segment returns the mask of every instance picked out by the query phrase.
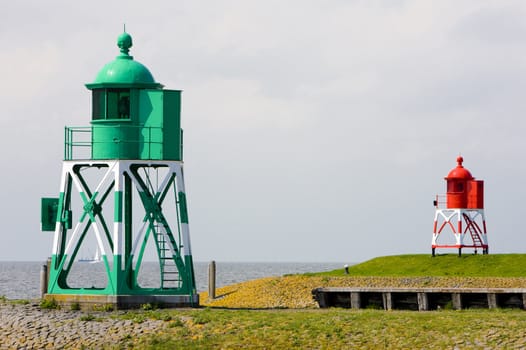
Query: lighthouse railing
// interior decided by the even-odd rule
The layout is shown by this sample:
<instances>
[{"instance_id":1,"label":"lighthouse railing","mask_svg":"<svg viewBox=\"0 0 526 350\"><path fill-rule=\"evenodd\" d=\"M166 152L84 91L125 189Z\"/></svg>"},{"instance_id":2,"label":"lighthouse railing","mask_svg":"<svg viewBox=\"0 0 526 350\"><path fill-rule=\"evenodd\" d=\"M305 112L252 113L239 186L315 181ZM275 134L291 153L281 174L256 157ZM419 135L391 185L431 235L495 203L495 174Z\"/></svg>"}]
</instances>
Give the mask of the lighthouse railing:
<instances>
[{"instance_id":1,"label":"lighthouse railing","mask_svg":"<svg viewBox=\"0 0 526 350\"><path fill-rule=\"evenodd\" d=\"M128 154L117 154L115 158L122 158L129 159L133 158L142 159L159 159L159 150L163 148L162 133L162 127L156 127L134 126L129 125L117 126L104 126L98 125L96 126L88 126L72 127L66 126L64 138L65 142L64 153L64 160L70 160L93 159L93 147L96 142L98 148L112 147L117 143L123 143L123 150L132 149L137 149L133 157ZM119 140L113 139L106 141L100 141L94 142L93 137L93 132L95 128L110 128L118 130L122 129L128 131L132 129L137 129L132 134L138 135L135 137L131 137L125 140Z\"/></svg>"},{"instance_id":2,"label":"lighthouse railing","mask_svg":"<svg viewBox=\"0 0 526 350\"><path fill-rule=\"evenodd\" d=\"M445 208L447 205L447 195L445 194L437 194L434 201L433 200L433 204L437 209L441 208Z\"/></svg>"},{"instance_id":3,"label":"lighthouse railing","mask_svg":"<svg viewBox=\"0 0 526 350\"><path fill-rule=\"evenodd\" d=\"M92 143L91 139L92 129L91 127L71 127L65 126L65 139L64 156L64 160L83 159L89 159L91 154ZM79 150L80 148L84 149L83 155L84 153L87 156L79 156L75 157L74 150Z\"/></svg>"}]
</instances>

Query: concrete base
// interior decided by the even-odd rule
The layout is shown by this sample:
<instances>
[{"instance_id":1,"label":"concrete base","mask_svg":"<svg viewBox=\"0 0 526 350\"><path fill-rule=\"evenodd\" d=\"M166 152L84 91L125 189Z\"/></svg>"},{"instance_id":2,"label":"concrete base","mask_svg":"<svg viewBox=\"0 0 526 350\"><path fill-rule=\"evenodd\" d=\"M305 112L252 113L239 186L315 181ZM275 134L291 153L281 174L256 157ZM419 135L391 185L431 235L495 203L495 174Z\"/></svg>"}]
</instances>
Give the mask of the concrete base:
<instances>
[{"instance_id":1,"label":"concrete base","mask_svg":"<svg viewBox=\"0 0 526 350\"><path fill-rule=\"evenodd\" d=\"M199 294L191 295L97 295L71 294L45 294L42 299L50 301L53 300L59 305L64 308L71 308L73 305L83 310L107 310L130 309L139 308L143 305L148 304L162 308L189 307L199 307Z\"/></svg>"}]
</instances>

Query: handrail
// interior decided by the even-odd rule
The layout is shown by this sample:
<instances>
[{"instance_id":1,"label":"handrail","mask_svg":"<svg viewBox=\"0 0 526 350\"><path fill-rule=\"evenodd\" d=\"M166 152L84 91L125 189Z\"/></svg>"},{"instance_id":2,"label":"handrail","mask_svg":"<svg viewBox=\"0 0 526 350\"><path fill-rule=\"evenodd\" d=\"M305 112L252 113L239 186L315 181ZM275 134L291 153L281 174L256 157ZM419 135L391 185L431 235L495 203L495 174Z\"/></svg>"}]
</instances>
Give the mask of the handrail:
<instances>
[{"instance_id":1,"label":"handrail","mask_svg":"<svg viewBox=\"0 0 526 350\"><path fill-rule=\"evenodd\" d=\"M93 139L93 130L98 128L127 129L137 129L138 135L137 139L117 140L112 140L111 143L116 143L121 142L132 145L141 145L142 153L142 158L149 159L152 154L152 145L163 145L162 139L158 140L153 139L155 134L152 131L156 129L162 131L162 127L153 127L138 125L93 125L91 126L65 126L64 145L64 160L89 159L93 159L93 145L97 144L99 148L101 143L110 143L108 142L95 142ZM82 148L85 149L84 156L79 156L77 151Z\"/></svg>"},{"instance_id":2,"label":"handrail","mask_svg":"<svg viewBox=\"0 0 526 350\"><path fill-rule=\"evenodd\" d=\"M433 204L438 210L438 208L442 208L446 207L447 203L447 195L445 194L437 194L434 201L433 200Z\"/></svg>"},{"instance_id":3,"label":"handrail","mask_svg":"<svg viewBox=\"0 0 526 350\"><path fill-rule=\"evenodd\" d=\"M65 137L64 160L70 160L74 159L73 151L74 147L92 147L91 137L92 131L92 127L71 127L65 126ZM74 141L75 133L89 133L90 141ZM90 153L91 155L91 148Z\"/></svg>"}]
</instances>

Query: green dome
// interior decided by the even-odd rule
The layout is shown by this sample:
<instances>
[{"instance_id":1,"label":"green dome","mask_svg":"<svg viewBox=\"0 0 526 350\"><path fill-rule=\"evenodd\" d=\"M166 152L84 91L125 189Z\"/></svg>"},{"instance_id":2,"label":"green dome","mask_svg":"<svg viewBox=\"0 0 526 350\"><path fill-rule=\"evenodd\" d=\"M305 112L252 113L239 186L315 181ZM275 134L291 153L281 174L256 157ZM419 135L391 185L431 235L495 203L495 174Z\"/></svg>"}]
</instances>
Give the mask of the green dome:
<instances>
[{"instance_id":1,"label":"green dome","mask_svg":"<svg viewBox=\"0 0 526 350\"><path fill-rule=\"evenodd\" d=\"M115 59L104 66L98 73L94 82L86 85L89 89L105 87L128 87L151 88L159 88L163 85L156 83L150 71L142 64L133 60L133 56L128 55L129 49L132 45L132 37L127 33L123 33L118 37L117 44L120 49L120 54Z\"/></svg>"},{"instance_id":2,"label":"green dome","mask_svg":"<svg viewBox=\"0 0 526 350\"><path fill-rule=\"evenodd\" d=\"M146 67L140 63L131 59L127 59L119 56L113 61L105 65L98 73L93 84L156 84L152 75Z\"/></svg>"}]
</instances>

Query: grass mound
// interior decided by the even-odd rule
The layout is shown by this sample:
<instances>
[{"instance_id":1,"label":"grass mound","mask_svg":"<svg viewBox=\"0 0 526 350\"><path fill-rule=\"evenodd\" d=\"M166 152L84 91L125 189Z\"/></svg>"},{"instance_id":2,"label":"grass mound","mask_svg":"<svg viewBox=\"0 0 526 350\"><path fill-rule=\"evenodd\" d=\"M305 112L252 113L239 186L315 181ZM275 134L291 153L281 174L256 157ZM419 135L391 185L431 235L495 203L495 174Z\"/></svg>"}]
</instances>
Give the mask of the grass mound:
<instances>
[{"instance_id":1,"label":"grass mound","mask_svg":"<svg viewBox=\"0 0 526 350\"><path fill-rule=\"evenodd\" d=\"M419 255L402 255L378 257L362 263L355 265L349 267L349 275L345 275L343 268L337 270L326 272L309 274L309 275L336 276L377 276L410 277L424 276L431 277L526 277L526 254L511 254L465 255L459 257L455 254L440 255L434 256L421 254Z\"/></svg>"},{"instance_id":2,"label":"grass mound","mask_svg":"<svg viewBox=\"0 0 526 350\"><path fill-rule=\"evenodd\" d=\"M311 290L318 287L415 288L425 287L430 288L526 288L526 254L469 255L459 256L451 254L432 257L428 255L405 255L380 257L349 267L349 274L345 274L343 268L328 272L302 274L258 279L219 288L216 299L210 300L206 292L200 294L201 305L210 307L270 309L285 308L295 309L300 308L316 308L317 304L312 298Z\"/></svg>"},{"instance_id":3,"label":"grass mound","mask_svg":"<svg viewBox=\"0 0 526 350\"><path fill-rule=\"evenodd\" d=\"M333 309L313 310L237 310L204 309L200 310L172 310L172 319L162 331L147 335L130 345L117 347L139 349L270 349L524 349L526 345L524 334L526 319L521 310L502 310L491 311L485 310L422 312L363 310Z\"/></svg>"}]
</instances>

